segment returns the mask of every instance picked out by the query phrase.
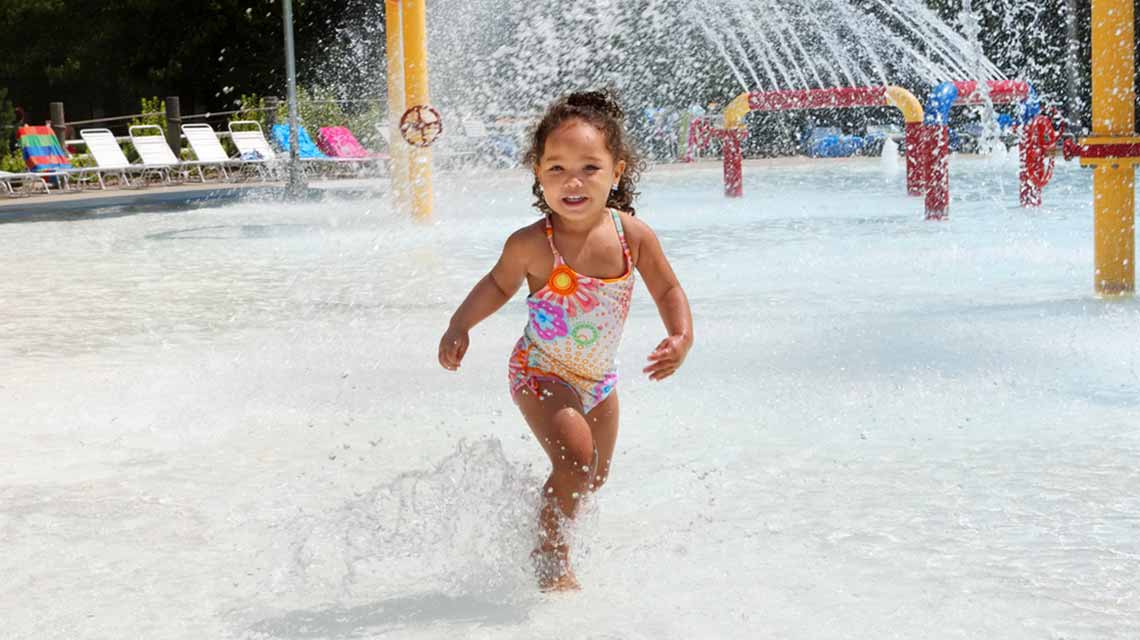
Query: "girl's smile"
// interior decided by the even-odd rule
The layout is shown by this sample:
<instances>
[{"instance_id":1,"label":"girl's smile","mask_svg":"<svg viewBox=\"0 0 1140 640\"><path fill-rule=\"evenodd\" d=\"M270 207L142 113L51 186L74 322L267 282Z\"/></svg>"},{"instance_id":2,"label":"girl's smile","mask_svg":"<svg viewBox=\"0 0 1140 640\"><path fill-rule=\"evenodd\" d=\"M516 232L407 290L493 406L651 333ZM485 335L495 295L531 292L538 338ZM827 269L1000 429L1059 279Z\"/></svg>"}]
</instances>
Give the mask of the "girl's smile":
<instances>
[{"instance_id":1,"label":"girl's smile","mask_svg":"<svg viewBox=\"0 0 1140 640\"><path fill-rule=\"evenodd\" d=\"M568 207L578 207L586 204L589 199L585 196L568 196L562 198L562 202Z\"/></svg>"}]
</instances>

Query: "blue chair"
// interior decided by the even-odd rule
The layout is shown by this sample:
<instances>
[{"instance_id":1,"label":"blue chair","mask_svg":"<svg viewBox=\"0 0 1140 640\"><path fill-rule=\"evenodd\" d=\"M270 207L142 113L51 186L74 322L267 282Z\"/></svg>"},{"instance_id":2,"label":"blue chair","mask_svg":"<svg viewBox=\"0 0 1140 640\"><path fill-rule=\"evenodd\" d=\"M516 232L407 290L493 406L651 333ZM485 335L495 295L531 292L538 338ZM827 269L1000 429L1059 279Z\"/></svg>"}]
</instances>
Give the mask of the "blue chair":
<instances>
[{"instance_id":1,"label":"blue chair","mask_svg":"<svg viewBox=\"0 0 1140 640\"><path fill-rule=\"evenodd\" d=\"M832 158L849 157L858 153L864 148L864 139L858 136L846 135L831 135L811 140L808 146L808 155L812 157Z\"/></svg>"},{"instance_id":2,"label":"blue chair","mask_svg":"<svg viewBox=\"0 0 1140 640\"><path fill-rule=\"evenodd\" d=\"M304 126L298 126L298 150L299 158L303 160L332 160L316 146ZM283 151L288 152L290 148L290 133L288 124L273 124L271 131L274 141Z\"/></svg>"}]
</instances>

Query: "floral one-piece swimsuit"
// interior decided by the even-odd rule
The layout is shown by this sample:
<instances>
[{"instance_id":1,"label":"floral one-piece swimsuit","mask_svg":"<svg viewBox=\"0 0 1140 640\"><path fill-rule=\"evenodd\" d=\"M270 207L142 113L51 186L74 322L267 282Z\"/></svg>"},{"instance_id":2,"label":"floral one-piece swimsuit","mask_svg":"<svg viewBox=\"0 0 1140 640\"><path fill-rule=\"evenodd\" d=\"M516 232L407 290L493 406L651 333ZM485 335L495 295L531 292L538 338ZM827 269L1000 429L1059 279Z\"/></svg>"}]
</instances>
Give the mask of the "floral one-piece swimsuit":
<instances>
[{"instance_id":1,"label":"floral one-piece swimsuit","mask_svg":"<svg viewBox=\"0 0 1140 640\"><path fill-rule=\"evenodd\" d=\"M576 392L580 399L584 413L588 413L611 393L617 382L616 354L629 310L634 285L633 262L618 212L611 209L610 213L624 253L625 273L618 278L598 278L579 274L567 265L554 244L550 216L546 218L546 235L554 256L554 268L545 286L527 297L529 316L524 334L516 344L509 360L509 380L512 396L527 388L538 395L538 381L564 384Z\"/></svg>"}]
</instances>

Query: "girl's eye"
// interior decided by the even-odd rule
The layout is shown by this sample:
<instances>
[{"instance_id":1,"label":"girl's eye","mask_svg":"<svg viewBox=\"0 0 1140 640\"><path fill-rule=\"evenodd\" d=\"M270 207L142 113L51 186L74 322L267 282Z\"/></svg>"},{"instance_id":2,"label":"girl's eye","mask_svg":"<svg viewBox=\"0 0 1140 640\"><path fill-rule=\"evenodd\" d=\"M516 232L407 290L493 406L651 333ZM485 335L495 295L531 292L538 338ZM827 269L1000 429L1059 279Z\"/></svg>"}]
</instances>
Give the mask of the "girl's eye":
<instances>
[{"instance_id":1,"label":"girl's eye","mask_svg":"<svg viewBox=\"0 0 1140 640\"><path fill-rule=\"evenodd\" d=\"M592 165L586 165L585 170L589 172L594 172L599 170L599 167Z\"/></svg>"},{"instance_id":2,"label":"girl's eye","mask_svg":"<svg viewBox=\"0 0 1140 640\"><path fill-rule=\"evenodd\" d=\"M554 172L558 172L562 171L563 167L559 165L554 165L550 167L549 166L548 171Z\"/></svg>"}]
</instances>

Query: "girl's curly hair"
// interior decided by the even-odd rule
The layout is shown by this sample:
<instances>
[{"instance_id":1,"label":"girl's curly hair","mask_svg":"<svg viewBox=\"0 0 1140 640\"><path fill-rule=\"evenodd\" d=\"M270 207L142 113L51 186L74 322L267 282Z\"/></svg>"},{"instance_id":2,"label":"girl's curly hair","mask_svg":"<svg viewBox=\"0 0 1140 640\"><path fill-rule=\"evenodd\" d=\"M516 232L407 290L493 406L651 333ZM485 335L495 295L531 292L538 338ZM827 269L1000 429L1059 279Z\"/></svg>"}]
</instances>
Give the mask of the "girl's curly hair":
<instances>
[{"instance_id":1,"label":"girl's curly hair","mask_svg":"<svg viewBox=\"0 0 1140 640\"><path fill-rule=\"evenodd\" d=\"M574 119L579 119L595 127L604 134L606 145L615 162L624 160L626 165L618 183L618 188L610 193L607 199L607 206L635 215L633 202L638 194L635 187L644 166L642 159L634 148L624 130L624 113L615 96L610 91L589 91L572 93L563 97L550 106L532 133L530 146L524 156L524 164L534 168L541 159L546 141L550 134L565 122ZM553 213L543 196L540 184L536 176L531 188L536 199L532 205L548 216Z\"/></svg>"}]
</instances>

